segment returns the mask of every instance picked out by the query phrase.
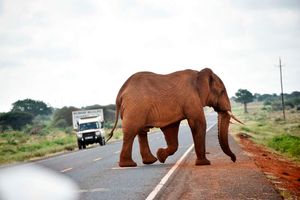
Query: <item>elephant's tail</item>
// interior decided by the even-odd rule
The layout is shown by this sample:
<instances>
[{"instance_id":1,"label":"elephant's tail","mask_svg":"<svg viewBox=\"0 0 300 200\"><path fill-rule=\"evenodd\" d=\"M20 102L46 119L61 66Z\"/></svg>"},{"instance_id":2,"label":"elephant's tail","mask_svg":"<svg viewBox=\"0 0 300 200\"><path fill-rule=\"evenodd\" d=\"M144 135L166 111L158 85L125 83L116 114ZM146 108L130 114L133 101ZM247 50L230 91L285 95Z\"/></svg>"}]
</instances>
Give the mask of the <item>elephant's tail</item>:
<instances>
[{"instance_id":1,"label":"elephant's tail","mask_svg":"<svg viewBox=\"0 0 300 200\"><path fill-rule=\"evenodd\" d=\"M112 138L113 134L114 131L117 126L119 116L118 118L119 115L120 105L117 101L116 108L116 117L114 126L109 134L108 134L106 142L107 142Z\"/></svg>"}]
</instances>

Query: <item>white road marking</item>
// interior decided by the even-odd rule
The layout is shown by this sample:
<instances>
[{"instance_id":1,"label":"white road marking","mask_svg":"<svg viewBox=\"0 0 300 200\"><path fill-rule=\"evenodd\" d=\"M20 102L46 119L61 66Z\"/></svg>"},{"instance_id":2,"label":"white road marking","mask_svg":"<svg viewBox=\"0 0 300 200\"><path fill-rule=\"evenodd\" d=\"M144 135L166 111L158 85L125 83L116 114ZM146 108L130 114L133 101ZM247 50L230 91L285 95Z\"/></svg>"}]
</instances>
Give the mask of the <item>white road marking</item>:
<instances>
[{"instance_id":1,"label":"white road marking","mask_svg":"<svg viewBox=\"0 0 300 200\"><path fill-rule=\"evenodd\" d=\"M62 173L72 170L74 168L67 168L60 171Z\"/></svg>"},{"instance_id":2,"label":"white road marking","mask_svg":"<svg viewBox=\"0 0 300 200\"><path fill-rule=\"evenodd\" d=\"M193 148L194 146L194 144L192 144L188 149L182 156L168 172L161 180L151 193L150 193L146 199L147 200L153 200L165 184L181 163ZM206 132L207 132L212 128L214 127L216 123L214 124L208 128L207 128Z\"/></svg>"},{"instance_id":3,"label":"white road marking","mask_svg":"<svg viewBox=\"0 0 300 200\"><path fill-rule=\"evenodd\" d=\"M138 167L114 167L110 169L115 170L121 170L132 169L136 169L141 167L136 166Z\"/></svg>"},{"instance_id":4,"label":"white road marking","mask_svg":"<svg viewBox=\"0 0 300 200\"><path fill-rule=\"evenodd\" d=\"M99 158L97 158L93 159L94 162L98 161L102 159L100 156Z\"/></svg>"},{"instance_id":5,"label":"white road marking","mask_svg":"<svg viewBox=\"0 0 300 200\"><path fill-rule=\"evenodd\" d=\"M114 152L114 154L119 154L120 152L121 151L118 151Z\"/></svg>"},{"instance_id":6,"label":"white road marking","mask_svg":"<svg viewBox=\"0 0 300 200\"><path fill-rule=\"evenodd\" d=\"M106 188L96 188L94 189L82 189L77 192L81 193L94 192L105 192L110 190Z\"/></svg>"}]
</instances>

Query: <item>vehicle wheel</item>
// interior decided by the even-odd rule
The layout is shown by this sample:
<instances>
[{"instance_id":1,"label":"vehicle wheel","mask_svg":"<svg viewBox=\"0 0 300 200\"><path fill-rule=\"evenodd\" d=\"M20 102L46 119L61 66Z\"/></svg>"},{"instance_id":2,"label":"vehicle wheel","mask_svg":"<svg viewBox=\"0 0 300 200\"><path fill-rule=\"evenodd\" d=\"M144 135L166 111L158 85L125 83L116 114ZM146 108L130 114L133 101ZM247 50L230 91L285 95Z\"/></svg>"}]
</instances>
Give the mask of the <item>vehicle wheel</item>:
<instances>
[{"instance_id":1,"label":"vehicle wheel","mask_svg":"<svg viewBox=\"0 0 300 200\"><path fill-rule=\"evenodd\" d=\"M86 144L83 143L82 147L83 145L83 149L86 149Z\"/></svg>"},{"instance_id":2,"label":"vehicle wheel","mask_svg":"<svg viewBox=\"0 0 300 200\"><path fill-rule=\"evenodd\" d=\"M79 141L77 141L78 145L78 149L81 150L82 148L81 142Z\"/></svg>"},{"instance_id":3,"label":"vehicle wheel","mask_svg":"<svg viewBox=\"0 0 300 200\"><path fill-rule=\"evenodd\" d=\"M102 137L99 142L100 146L106 145L105 144L105 138Z\"/></svg>"}]
</instances>

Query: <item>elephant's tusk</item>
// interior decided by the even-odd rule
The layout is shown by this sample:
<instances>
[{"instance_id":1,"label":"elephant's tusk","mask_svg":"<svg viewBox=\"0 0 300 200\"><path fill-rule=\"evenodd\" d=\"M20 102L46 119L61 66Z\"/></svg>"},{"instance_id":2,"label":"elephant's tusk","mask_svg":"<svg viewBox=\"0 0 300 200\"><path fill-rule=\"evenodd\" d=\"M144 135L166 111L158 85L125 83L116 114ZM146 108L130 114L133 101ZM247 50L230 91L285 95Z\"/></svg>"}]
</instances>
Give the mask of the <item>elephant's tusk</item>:
<instances>
[{"instance_id":1,"label":"elephant's tusk","mask_svg":"<svg viewBox=\"0 0 300 200\"><path fill-rule=\"evenodd\" d=\"M229 111L226 112L236 121L244 125L246 125L238 119Z\"/></svg>"}]
</instances>

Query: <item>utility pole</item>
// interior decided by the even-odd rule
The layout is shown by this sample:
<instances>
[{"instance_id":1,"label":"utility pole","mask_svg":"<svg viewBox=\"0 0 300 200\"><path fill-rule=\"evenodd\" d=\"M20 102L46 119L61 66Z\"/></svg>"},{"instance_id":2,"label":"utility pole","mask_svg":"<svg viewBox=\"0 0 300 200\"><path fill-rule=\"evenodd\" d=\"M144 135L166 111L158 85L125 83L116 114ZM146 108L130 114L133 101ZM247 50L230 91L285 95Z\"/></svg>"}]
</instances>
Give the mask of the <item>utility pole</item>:
<instances>
[{"instance_id":1,"label":"utility pole","mask_svg":"<svg viewBox=\"0 0 300 200\"><path fill-rule=\"evenodd\" d=\"M285 113L285 108L284 97L283 88L282 73L282 68L281 59L279 56L279 61L280 75L281 89L281 95L282 105L283 117L284 121L286 120Z\"/></svg>"}]
</instances>

